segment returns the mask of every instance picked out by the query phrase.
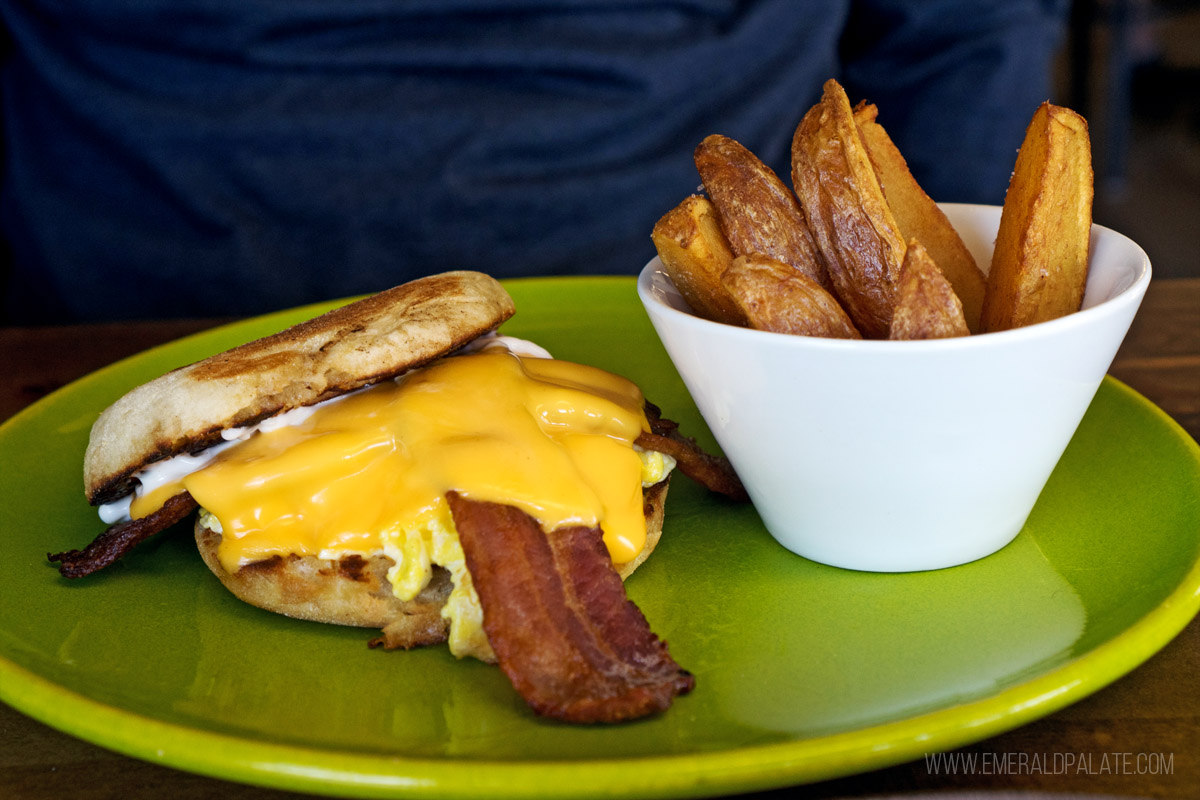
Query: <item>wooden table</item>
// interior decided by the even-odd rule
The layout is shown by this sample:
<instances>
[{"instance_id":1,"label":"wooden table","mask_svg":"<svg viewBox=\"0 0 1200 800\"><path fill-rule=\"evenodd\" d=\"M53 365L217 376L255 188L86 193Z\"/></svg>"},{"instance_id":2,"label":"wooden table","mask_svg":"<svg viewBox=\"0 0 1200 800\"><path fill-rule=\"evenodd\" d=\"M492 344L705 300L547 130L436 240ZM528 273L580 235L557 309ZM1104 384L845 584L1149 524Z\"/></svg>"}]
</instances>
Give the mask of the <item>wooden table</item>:
<instances>
[{"instance_id":1,"label":"wooden table","mask_svg":"<svg viewBox=\"0 0 1200 800\"><path fill-rule=\"evenodd\" d=\"M859 776L803 787L802 796L817 797L900 795L938 791L1028 790L1051 795L1073 793L1200 799L1200 617L1148 662L1107 688L1051 716L956 752L1010 766L957 775L933 774L923 760ZM292 794L227 783L120 756L58 732L0 704L0 797L24 800L71 797L77 800L160 798L226 798L236 800L300 797ZM1175 418L1194 437L1200 438L1200 279L1155 281L1111 371ZM114 360L216 323L215 319L0 330L0 372L6 379L0 402L0 419L5 419L48 392ZM1090 769L1068 771L1032 768L1049 754L1071 756L1078 765L1090 760ZM1139 755L1170 756L1170 774L1137 774Z\"/></svg>"}]
</instances>

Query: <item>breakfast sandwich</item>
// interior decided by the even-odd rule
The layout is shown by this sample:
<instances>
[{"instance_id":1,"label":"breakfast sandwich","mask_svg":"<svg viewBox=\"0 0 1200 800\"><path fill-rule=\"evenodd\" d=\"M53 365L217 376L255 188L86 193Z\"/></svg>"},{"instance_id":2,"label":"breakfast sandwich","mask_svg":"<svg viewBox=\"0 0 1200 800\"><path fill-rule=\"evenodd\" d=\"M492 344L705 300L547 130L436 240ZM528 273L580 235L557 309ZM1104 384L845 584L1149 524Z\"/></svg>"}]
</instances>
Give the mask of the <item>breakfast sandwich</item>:
<instances>
[{"instance_id":1,"label":"breakfast sandwich","mask_svg":"<svg viewBox=\"0 0 1200 800\"><path fill-rule=\"evenodd\" d=\"M622 580L649 556L660 538L669 478L675 468L726 495L745 496L727 462L701 452L626 379L593 367L556 360L535 344L496 333L516 309L502 285L480 272L452 272L412 281L277 333L173 371L128 392L95 420L84 460L85 495L110 527L84 549L50 555L65 577L83 577L113 563L139 542L195 514L194 537L205 564L235 596L255 606L301 619L380 629L372 644L390 649L445 643L455 655L497 663L536 713L573 722L618 721L661 711L694 684L623 591Z\"/></svg>"}]
</instances>

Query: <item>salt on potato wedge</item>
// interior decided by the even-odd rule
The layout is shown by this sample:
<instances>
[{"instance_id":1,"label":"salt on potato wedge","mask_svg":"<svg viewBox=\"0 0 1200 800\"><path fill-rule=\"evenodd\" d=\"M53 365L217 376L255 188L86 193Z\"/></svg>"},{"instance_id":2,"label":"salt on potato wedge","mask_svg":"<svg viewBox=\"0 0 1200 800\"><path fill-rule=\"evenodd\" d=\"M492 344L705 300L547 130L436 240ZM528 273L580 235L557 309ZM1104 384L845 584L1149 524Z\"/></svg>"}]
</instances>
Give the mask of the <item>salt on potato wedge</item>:
<instances>
[{"instance_id":1,"label":"salt on potato wedge","mask_svg":"<svg viewBox=\"0 0 1200 800\"><path fill-rule=\"evenodd\" d=\"M894 303L895 291L907 244L889 207L854 120L853 113L844 89L834 79L825 82L822 100L805 114L794 134L791 150L793 186L815 239L827 265L835 293L865 338L884 338L888 335Z\"/></svg>"},{"instance_id":2,"label":"salt on potato wedge","mask_svg":"<svg viewBox=\"0 0 1200 800\"><path fill-rule=\"evenodd\" d=\"M1094 188L1087 121L1074 111L1044 102L1035 112L1018 155L1002 211L981 318L983 332L1001 331L1052 319L1080 310L1087 277Z\"/></svg>"},{"instance_id":3,"label":"salt on potato wedge","mask_svg":"<svg viewBox=\"0 0 1200 800\"><path fill-rule=\"evenodd\" d=\"M859 132L882 188L884 196L905 239L919 239L960 300L968 328L973 333L978 332L986 285L986 279L971 253L938 205L931 199L911 173L903 156L886 131L877 121L878 110L875 105L863 102L854 108L854 116Z\"/></svg>"},{"instance_id":4,"label":"salt on potato wedge","mask_svg":"<svg viewBox=\"0 0 1200 800\"><path fill-rule=\"evenodd\" d=\"M734 256L719 226L714 207L708 199L693 194L664 215L653 228L651 238L666 271L679 292L696 313L713 321L742 326L746 324L745 317L721 282L721 276L732 263Z\"/></svg>"},{"instance_id":5,"label":"salt on potato wedge","mask_svg":"<svg viewBox=\"0 0 1200 800\"><path fill-rule=\"evenodd\" d=\"M794 194L764 162L737 141L725 136L714 134L705 138L694 151L694 161L705 190L717 213L717 218L735 256L759 253L790 265L803 272L827 290L832 289L827 270Z\"/></svg>"},{"instance_id":6,"label":"salt on potato wedge","mask_svg":"<svg viewBox=\"0 0 1200 800\"><path fill-rule=\"evenodd\" d=\"M760 330L799 335L833 338L862 339L861 335L836 299L810 276L790 265L766 255L756 253L737 257L722 277L723 284L741 308L751 327Z\"/></svg>"},{"instance_id":7,"label":"salt on potato wedge","mask_svg":"<svg viewBox=\"0 0 1200 800\"><path fill-rule=\"evenodd\" d=\"M895 307L888 338L892 340L907 340L947 338L971 335L963 311L963 304L950 283L925 247L914 237L908 241L899 281Z\"/></svg>"}]
</instances>

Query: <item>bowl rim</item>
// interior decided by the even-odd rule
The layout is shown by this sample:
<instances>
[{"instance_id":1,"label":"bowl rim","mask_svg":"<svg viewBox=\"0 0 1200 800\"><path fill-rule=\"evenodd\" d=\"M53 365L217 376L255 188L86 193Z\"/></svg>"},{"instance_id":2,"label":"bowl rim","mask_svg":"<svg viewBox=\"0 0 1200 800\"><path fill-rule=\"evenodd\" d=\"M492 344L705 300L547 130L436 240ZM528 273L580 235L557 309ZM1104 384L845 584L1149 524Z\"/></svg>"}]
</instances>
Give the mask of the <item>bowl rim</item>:
<instances>
[{"instance_id":1,"label":"bowl rim","mask_svg":"<svg viewBox=\"0 0 1200 800\"><path fill-rule=\"evenodd\" d=\"M1116 237L1117 241L1132 247L1138 258L1134 279L1114 295L1092 306L1055 319L1003 331L973 334L969 336L937 339L895 341L886 339L853 340L782 334L721 323L672 307L661 298L656 284L664 281L677 293L658 256L651 259L637 275L637 292L649 315L662 315L673 324L691 328L701 332L720 325L726 335L783 347L859 352L901 351L906 353L1003 347L1029 341L1068 335L1073 330L1103 325L1109 318L1124 313L1131 303L1136 310L1151 280L1152 268L1145 250L1129 237L1108 227L1092 223L1093 252L1096 237ZM938 203L939 207L953 211L986 210L998 213L1000 206L982 204Z\"/></svg>"}]
</instances>

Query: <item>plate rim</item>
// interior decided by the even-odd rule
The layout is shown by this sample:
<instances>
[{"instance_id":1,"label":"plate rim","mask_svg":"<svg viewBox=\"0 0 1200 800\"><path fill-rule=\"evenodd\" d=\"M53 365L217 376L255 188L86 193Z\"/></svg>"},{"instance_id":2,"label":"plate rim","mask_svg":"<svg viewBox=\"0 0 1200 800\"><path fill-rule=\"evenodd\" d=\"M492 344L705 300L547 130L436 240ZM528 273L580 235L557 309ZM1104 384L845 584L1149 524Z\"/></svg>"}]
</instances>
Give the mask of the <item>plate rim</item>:
<instances>
[{"instance_id":1,"label":"plate rim","mask_svg":"<svg viewBox=\"0 0 1200 800\"><path fill-rule=\"evenodd\" d=\"M64 733L138 759L215 778L266 787L358 797L474 797L482 792L500 798L560 796L565 790L578 797L621 796L660 797L704 796L721 791L749 791L818 781L886 767L978 741L1050 714L1095 692L1136 668L1173 639L1200 611L1200 555L1163 601L1109 640L1041 674L983 698L888 722L812 738L682 754L578 760L498 760L389 756L281 743L169 722L95 700L18 665L0 652L0 702ZM0 435L83 383L160 350L230 329L332 308L356 298L352 297L295 307L221 324L144 350L88 373L33 403L0 424ZM1103 382L1139 407L1184 444L1184 452L1200 466L1200 445L1167 413L1122 381L1107 374ZM636 276L515 278L502 281L504 285L592 281L635 286ZM633 787L613 775L635 760L652 776ZM536 788L516 778L537 771ZM471 769L446 770L454 764L470 764Z\"/></svg>"}]
</instances>

